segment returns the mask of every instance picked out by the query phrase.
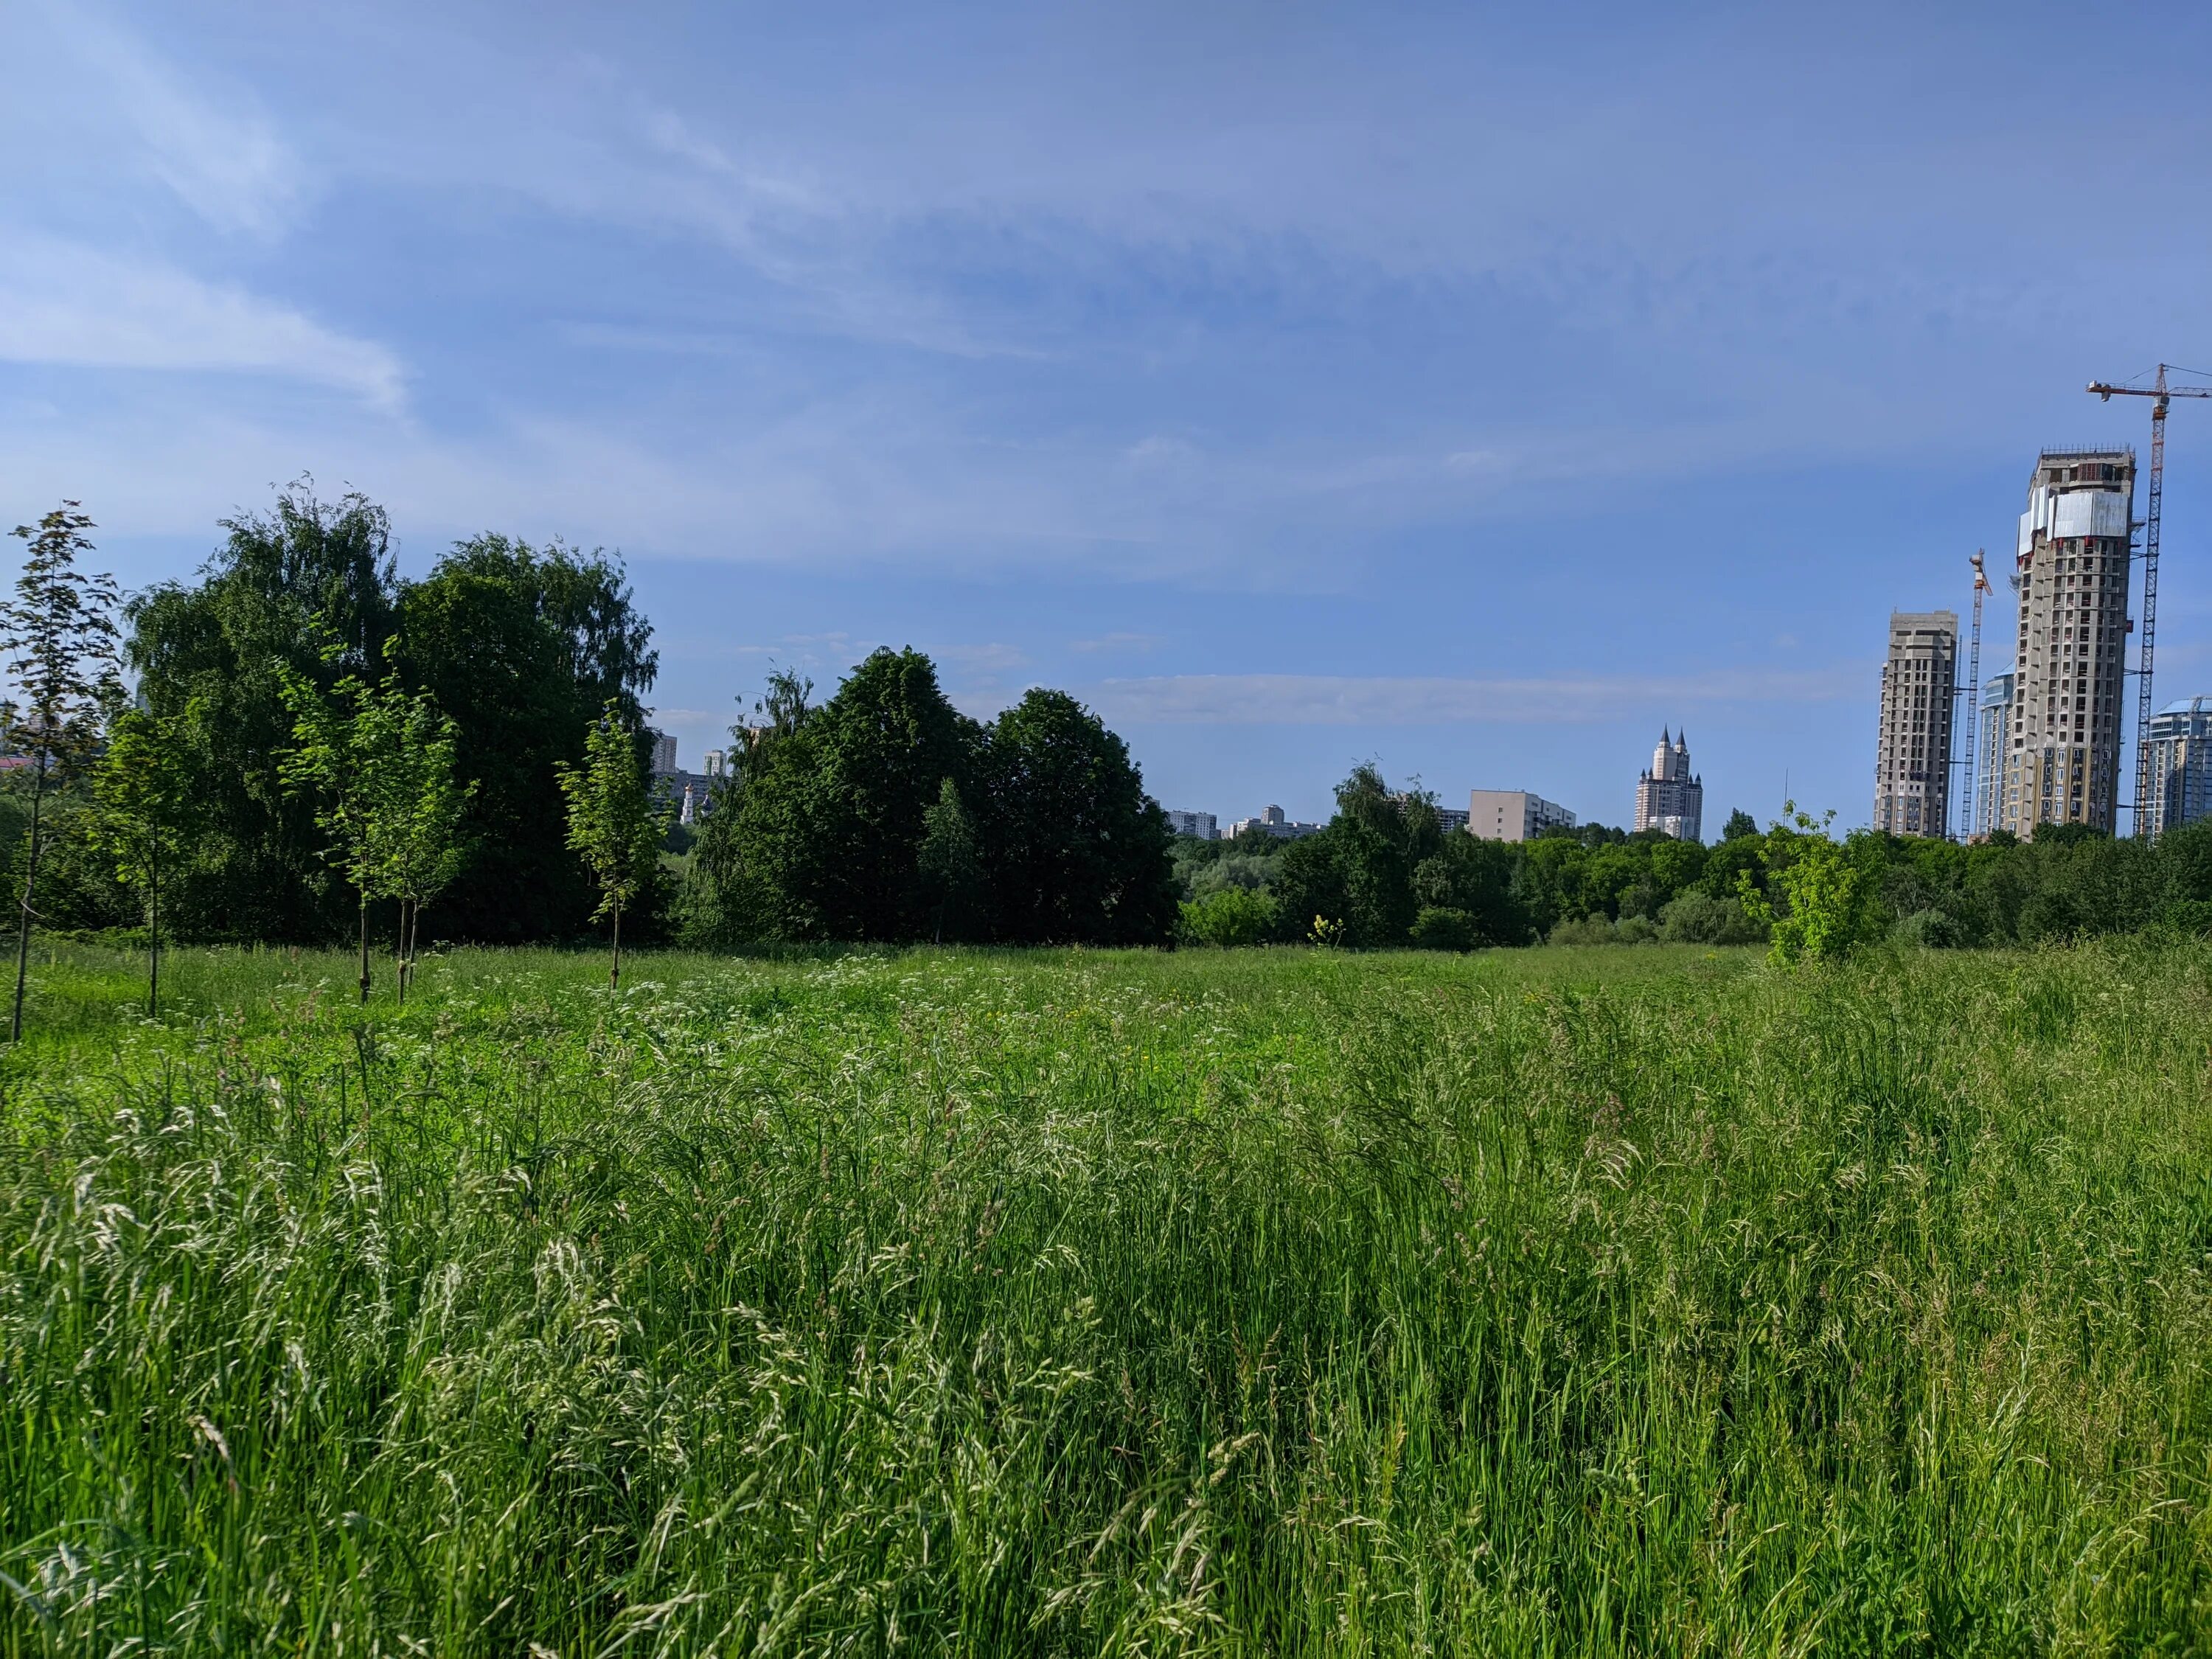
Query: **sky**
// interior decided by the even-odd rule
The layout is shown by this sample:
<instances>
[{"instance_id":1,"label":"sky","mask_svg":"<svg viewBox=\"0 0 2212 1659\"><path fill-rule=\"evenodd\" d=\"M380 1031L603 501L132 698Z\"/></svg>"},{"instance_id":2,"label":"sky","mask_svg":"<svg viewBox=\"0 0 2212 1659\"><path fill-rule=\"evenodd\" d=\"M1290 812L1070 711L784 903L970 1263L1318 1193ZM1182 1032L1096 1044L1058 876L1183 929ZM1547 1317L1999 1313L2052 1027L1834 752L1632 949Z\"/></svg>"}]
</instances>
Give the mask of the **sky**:
<instances>
[{"instance_id":1,"label":"sky","mask_svg":"<svg viewBox=\"0 0 2212 1659\"><path fill-rule=\"evenodd\" d=\"M300 476L386 505L409 575L480 531L620 551L661 653L654 716L692 767L780 665L826 690L877 645L929 652L956 702L984 719L1037 684L1073 691L1124 736L1162 804L1242 818L1272 803L1315 819L1358 761L1462 805L1469 787L1530 788L1593 820L1622 824L1662 727L1686 730L1712 837L1733 806L1774 817L1787 795L1850 826L1870 817L1879 672L1890 609L1971 608L1970 553L2007 554L2040 445L2148 441L2147 406L2082 391L2170 362L2212 368L2212 13L2199 6L1145 5L228 4L6 0L0 46L0 517L11 524L78 498L126 586L191 577L234 515ZM2168 450L2157 701L2212 690L2212 404L2177 405ZM1983 673L2010 654L2000 617Z\"/></svg>"}]
</instances>

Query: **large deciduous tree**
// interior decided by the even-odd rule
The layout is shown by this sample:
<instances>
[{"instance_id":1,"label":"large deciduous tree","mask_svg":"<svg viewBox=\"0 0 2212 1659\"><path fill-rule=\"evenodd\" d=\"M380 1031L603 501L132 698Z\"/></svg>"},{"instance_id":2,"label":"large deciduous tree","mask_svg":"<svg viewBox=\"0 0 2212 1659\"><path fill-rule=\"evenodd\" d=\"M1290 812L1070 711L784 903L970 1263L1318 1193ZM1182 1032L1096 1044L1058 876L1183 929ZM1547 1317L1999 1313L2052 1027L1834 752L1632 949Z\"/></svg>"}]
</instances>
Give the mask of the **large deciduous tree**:
<instances>
[{"instance_id":1,"label":"large deciduous tree","mask_svg":"<svg viewBox=\"0 0 2212 1659\"><path fill-rule=\"evenodd\" d=\"M1292 937L1321 937L1359 948L1387 948L1406 945L1422 903L1414 879L1416 870L1442 850L1442 836L1435 808L1425 795L1393 793L1372 763L1358 764L1336 790L1337 813L1324 831L1293 844L1282 856L1275 891L1284 927Z\"/></svg>"},{"instance_id":2,"label":"large deciduous tree","mask_svg":"<svg viewBox=\"0 0 2212 1659\"><path fill-rule=\"evenodd\" d=\"M1172 938L1179 909L1166 816L1146 792L1125 743L1067 693L1034 689L989 726L980 766L982 802L980 819L996 939L1011 943L1162 944Z\"/></svg>"},{"instance_id":3,"label":"large deciduous tree","mask_svg":"<svg viewBox=\"0 0 2212 1659\"><path fill-rule=\"evenodd\" d=\"M441 910L457 936L495 942L562 936L592 902L592 884L567 848L557 769L583 759L584 734L611 701L620 724L635 731L643 723L638 698L653 685L658 666L648 623L637 613L619 561L602 552L584 553L557 544L541 550L495 534L459 543L422 581L407 586L398 599L402 669L453 720L456 774L478 781L461 831L476 854L441 898Z\"/></svg>"},{"instance_id":4,"label":"large deciduous tree","mask_svg":"<svg viewBox=\"0 0 2212 1659\"><path fill-rule=\"evenodd\" d=\"M694 943L715 945L739 944L776 935L776 895L747 859L740 806L750 781L766 776L782 743L799 732L812 714L813 681L793 669L772 671L764 691L753 703L749 716L732 726L723 777L712 786L695 837L682 900L684 933Z\"/></svg>"},{"instance_id":5,"label":"large deciduous tree","mask_svg":"<svg viewBox=\"0 0 2212 1659\"><path fill-rule=\"evenodd\" d=\"M736 855L760 896L760 926L771 936L800 939L889 940L921 937L927 932L931 901L918 875L926 811L939 799L944 779L967 783L980 732L945 696L929 659L916 651L873 653L803 726L775 744L756 771L749 770L737 805Z\"/></svg>"},{"instance_id":6,"label":"large deciduous tree","mask_svg":"<svg viewBox=\"0 0 2212 1659\"><path fill-rule=\"evenodd\" d=\"M324 877L315 799L285 786L280 759L293 745L295 719L283 692L287 676L326 697L342 677L373 672L394 624L395 578L386 513L357 492L326 503L304 479L281 492L273 511L223 520L228 539L192 584L164 583L137 595L125 610L131 629L125 654L149 714L183 724L179 758L191 810L191 856L174 888L169 910L178 929L204 937L301 941L329 938L344 925L342 896ZM182 722L185 709L197 702L201 717Z\"/></svg>"},{"instance_id":7,"label":"large deciduous tree","mask_svg":"<svg viewBox=\"0 0 2212 1659\"><path fill-rule=\"evenodd\" d=\"M10 1040L21 1039L39 865L45 848L45 811L50 792L81 774L98 752L105 714L122 702L116 653L118 635L113 615L118 595L111 576L77 569L76 556L94 546L83 532L94 526L76 501L68 501L32 526L17 526L13 533L29 544L13 598L0 604L0 654L21 699L0 707L0 720L9 748L28 763L17 772L29 800L28 823L18 907L18 937Z\"/></svg>"},{"instance_id":8,"label":"large deciduous tree","mask_svg":"<svg viewBox=\"0 0 2212 1659\"><path fill-rule=\"evenodd\" d=\"M934 943L974 938L980 921L987 888L975 826L952 778L947 776L941 784L939 800L925 811L922 842L918 854L917 869Z\"/></svg>"}]
</instances>

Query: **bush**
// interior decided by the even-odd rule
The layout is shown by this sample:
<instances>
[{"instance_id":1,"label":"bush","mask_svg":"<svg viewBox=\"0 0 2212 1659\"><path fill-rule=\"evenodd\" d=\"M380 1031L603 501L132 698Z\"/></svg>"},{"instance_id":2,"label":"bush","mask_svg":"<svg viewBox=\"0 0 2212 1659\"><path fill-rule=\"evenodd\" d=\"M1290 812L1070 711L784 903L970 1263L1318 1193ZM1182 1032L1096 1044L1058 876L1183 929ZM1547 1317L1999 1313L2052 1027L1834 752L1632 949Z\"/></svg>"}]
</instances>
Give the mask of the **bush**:
<instances>
[{"instance_id":1,"label":"bush","mask_svg":"<svg viewBox=\"0 0 2212 1659\"><path fill-rule=\"evenodd\" d=\"M1878 924L1860 868L1852 861L1851 850L1831 839L1826 830L1835 816L1832 810L1818 821L1790 802L1784 804L1790 822L1777 822L1768 832L1759 855L1766 872L1765 891L1758 890L1747 871L1737 877L1744 908L1770 928L1771 957L1778 964L1790 967L1801 962L1842 959Z\"/></svg>"},{"instance_id":2,"label":"bush","mask_svg":"<svg viewBox=\"0 0 2212 1659\"><path fill-rule=\"evenodd\" d=\"M1899 920L1892 929L1892 938L1900 945L1934 949L1959 948L1969 943L1966 929L1956 919L1941 908L1930 908L1921 909Z\"/></svg>"},{"instance_id":3,"label":"bush","mask_svg":"<svg viewBox=\"0 0 2212 1659\"><path fill-rule=\"evenodd\" d=\"M1660 937L1667 942L1711 945L1735 945L1765 942L1767 931L1748 915L1739 899L1720 897L1699 889L1692 889L1673 899L1660 911Z\"/></svg>"},{"instance_id":4,"label":"bush","mask_svg":"<svg viewBox=\"0 0 2212 1659\"><path fill-rule=\"evenodd\" d=\"M1267 894L1239 887L1223 887L1180 906L1179 935L1184 942L1226 949L1263 944L1270 936L1275 925L1278 907Z\"/></svg>"},{"instance_id":5,"label":"bush","mask_svg":"<svg viewBox=\"0 0 2212 1659\"><path fill-rule=\"evenodd\" d=\"M1475 920L1465 910L1429 905L1419 911L1411 931L1411 943L1418 949L1467 952L1474 949L1478 942Z\"/></svg>"},{"instance_id":6,"label":"bush","mask_svg":"<svg viewBox=\"0 0 2212 1659\"><path fill-rule=\"evenodd\" d=\"M1547 936L1547 943L1555 945L1609 944L1613 941L1613 926L1609 918L1601 913L1590 915L1564 920L1554 925Z\"/></svg>"}]
</instances>

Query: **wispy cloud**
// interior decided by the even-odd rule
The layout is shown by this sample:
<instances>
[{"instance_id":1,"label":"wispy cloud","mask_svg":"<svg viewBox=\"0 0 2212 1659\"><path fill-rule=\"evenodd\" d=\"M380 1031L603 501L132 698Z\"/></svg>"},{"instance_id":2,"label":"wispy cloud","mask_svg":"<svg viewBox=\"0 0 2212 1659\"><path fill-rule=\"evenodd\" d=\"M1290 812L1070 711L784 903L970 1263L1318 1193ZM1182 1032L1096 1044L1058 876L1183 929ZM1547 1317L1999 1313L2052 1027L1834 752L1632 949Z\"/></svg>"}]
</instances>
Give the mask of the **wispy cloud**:
<instances>
[{"instance_id":1,"label":"wispy cloud","mask_svg":"<svg viewBox=\"0 0 2212 1659\"><path fill-rule=\"evenodd\" d=\"M329 330L295 310L261 299L237 287L209 283L166 264L128 262L60 239L15 234L0 251L0 360L106 368L242 372L280 375L342 388L383 408L395 408L401 401L404 375L397 358L379 344Z\"/></svg>"},{"instance_id":2,"label":"wispy cloud","mask_svg":"<svg viewBox=\"0 0 2212 1659\"><path fill-rule=\"evenodd\" d=\"M225 88L220 100L206 95L204 74L195 82L138 35L84 0L48 0L39 10L87 71L82 82L105 89L119 124L135 136L142 164L191 210L218 229L267 234L286 221L304 191L301 164L252 98L239 88Z\"/></svg>"},{"instance_id":3,"label":"wispy cloud","mask_svg":"<svg viewBox=\"0 0 2212 1659\"><path fill-rule=\"evenodd\" d=\"M1354 726L1476 724L1582 724L1615 719L1643 709L1706 708L1724 705L1826 702L1865 696L1869 672L1862 665L1819 670L1737 671L1700 675L1478 679L1436 677L1359 677L1283 674L1192 675L1107 679L1097 686L1094 700L1108 718L1141 724L1303 725Z\"/></svg>"}]
</instances>

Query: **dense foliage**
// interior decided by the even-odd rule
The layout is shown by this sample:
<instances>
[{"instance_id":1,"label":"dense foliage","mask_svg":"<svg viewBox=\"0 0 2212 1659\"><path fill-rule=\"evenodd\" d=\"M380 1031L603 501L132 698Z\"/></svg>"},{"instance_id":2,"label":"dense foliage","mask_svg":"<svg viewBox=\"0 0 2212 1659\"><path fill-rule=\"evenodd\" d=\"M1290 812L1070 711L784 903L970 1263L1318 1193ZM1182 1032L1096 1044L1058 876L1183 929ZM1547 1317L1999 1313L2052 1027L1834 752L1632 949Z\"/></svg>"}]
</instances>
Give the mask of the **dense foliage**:
<instances>
[{"instance_id":1,"label":"dense foliage","mask_svg":"<svg viewBox=\"0 0 2212 1659\"><path fill-rule=\"evenodd\" d=\"M2212 933L2212 822L2183 826L2153 844L2054 826L2029 845L2004 836L1973 846L1858 832L1835 841L1824 824L1794 811L1761 832L1746 812L1731 813L1725 840L1712 846L1590 825L1513 844L1442 832L1429 799L1389 789L1372 766L1361 766L1338 789L1338 812L1321 832L1291 842L1251 831L1234 841L1176 841L1172 852L1183 902L1181 935L1193 944L1322 941L1356 947L1474 948L1540 942L1744 944L1772 938L1784 958L1836 957L1883 936L1935 946L2027 944L2149 930Z\"/></svg>"},{"instance_id":2,"label":"dense foliage","mask_svg":"<svg viewBox=\"0 0 2212 1659\"><path fill-rule=\"evenodd\" d=\"M1013 943L1151 944L1172 936L1176 901L1164 814L1149 796L1123 742L1066 693L1035 689L987 726L958 713L943 694L931 660L916 651L876 651L817 708L787 676L770 690L767 723L735 731L740 760L694 844L686 925L700 941L969 939Z\"/></svg>"},{"instance_id":3,"label":"dense foliage","mask_svg":"<svg viewBox=\"0 0 2212 1659\"><path fill-rule=\"evenodd\" d=\"M1176 913L1165 822L1121 741L1066 695L1038 689L986 726L955 710L920 652L876 652L817 708L810 683L781 673L735 736L730 775L674 846L685 859L633 858L632 836L580 835L562 778L597 778L592 800L612 799L614 767L643 789L648 749L641 698L658 664L617 562L485 535L459 543L419 581L398 577L384 511L356 493L326 503L304 482L280 493L273 510L225 521L227 542L192 581L160 584L130 602L126 650L143 714L164 735L160 919L183 938L310 944L359 928L366 988L369 934L397 933L403 963L429 908L431 937L491 942L572 937L597 919L643 943L677 927L696 942L948 939L1105 944L1167 943ZM121 817L76 811L75 836L47 838L41 914L49 924L81 929L133 926L149 918L139 865L112 856ZM15 790L0 809L9 875L20 892L31 843ZM629 761L603 742L580 772L589 731L623 732Z\"/></svg>"},{"instance_id":4,"label":"dense foliage","mask_svg":"<svg viewBox=\"0 0 2212 1659\"><path fill-rule=\"evenodd\" d=\"M82 951L38 969L30 1048L0 1061L0 1652L35 1653L2192 1654L2212 1627L2212 1216L2209 947L2139 944L2014 955L1905 952L1812 975L1765 973L1748 952L1574 951L1445 959L1298 952L830 954L781 963L646 958L616 998L590 957L463 952L426 962L413 1003L349 1006L344 958L186 951L173 963L172 1024L117 1023L141 987L134 959Z\"/></svg>"},{"instance_id":5,"label":"dense foliage","mask_svg":"<svg viewBox=\"0 0 2212 1659\"><path fill-rule=\"evenodd\" d=\"M356 493L328 503L300 483L281 493L272 511L226 520L227 542L192 581L162 583L132 599L126 653L144 707L179 732L189 828L167 897L173 927L188 937L307 942L346 932L352 890L325 862L327 800L283 781L296 726L285 692L327 702L344 678L365 684L393 660L403 680L452 723L452 771L476 786L453 839L471 853L435 898L437 935L495 940L561 937L577 932L596 900L589 878L565 846L556 768L580 759L586 728L610 698L634 726L656 669L648 624L635 611L619 564L608 556L483 536L456 545L422 581L398 578L384 511ZM82 883L60 921L93 927L120 919L95 884Z\"/></svg>"}]
</instances>

